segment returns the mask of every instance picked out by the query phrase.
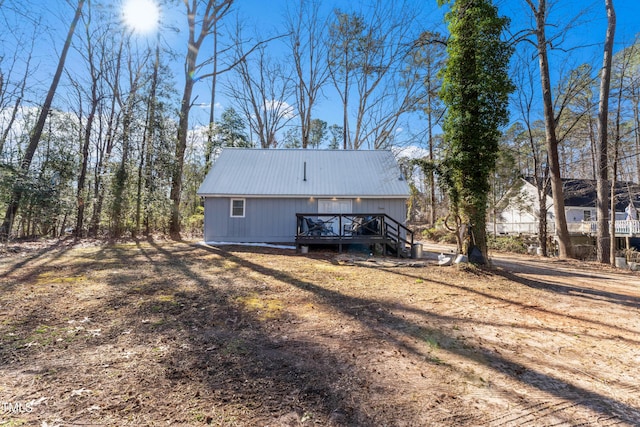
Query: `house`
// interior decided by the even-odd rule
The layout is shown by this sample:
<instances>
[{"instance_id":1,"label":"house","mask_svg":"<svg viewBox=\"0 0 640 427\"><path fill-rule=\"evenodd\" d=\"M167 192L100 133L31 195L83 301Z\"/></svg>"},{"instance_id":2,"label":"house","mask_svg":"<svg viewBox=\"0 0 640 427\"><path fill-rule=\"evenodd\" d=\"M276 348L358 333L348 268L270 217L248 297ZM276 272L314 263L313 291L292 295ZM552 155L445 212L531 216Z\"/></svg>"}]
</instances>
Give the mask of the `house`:
<instances>
[{"instance_id":1,"label":"house","mask_svg":"<svg viewBox=\"0 0 640 427\"><path fill-rule=\"evenodd\" d=\"M204 199L204 241L209 242L229 242L298 244L305 239L341 244L345 240L356 238L355 223L364 219L379 218L400 225L405 236L406 202L409 196L409 188L391 151L283 149L256 149L224 148L196 193ZM317 221L323 222L317 230L311 230Z\"/></svg>"},{"instance_id":2,"label":"house","mask_svg":"<svg viewBox=\"0 0 640 427\"><path fill-rule=\"evenodd\" d=\"M488 224L488 232L498 234L522 234L537 235L540 212L540 206L537 188L532 177L527 177L520 180L507 194L499 204L500 208L498 213ZM596 236L596 181L585 179L562 179L563 187L566 219L569 232L575 243L582 243L586 237ZM630 182L616 182L615 190L616 198L616 237L631 237L640 236L640 225L635 208L640 206L640 186ZM555 234L555 225L553 201L549 190L546 196L548 233Z\"/></svg>"}]
</instances>

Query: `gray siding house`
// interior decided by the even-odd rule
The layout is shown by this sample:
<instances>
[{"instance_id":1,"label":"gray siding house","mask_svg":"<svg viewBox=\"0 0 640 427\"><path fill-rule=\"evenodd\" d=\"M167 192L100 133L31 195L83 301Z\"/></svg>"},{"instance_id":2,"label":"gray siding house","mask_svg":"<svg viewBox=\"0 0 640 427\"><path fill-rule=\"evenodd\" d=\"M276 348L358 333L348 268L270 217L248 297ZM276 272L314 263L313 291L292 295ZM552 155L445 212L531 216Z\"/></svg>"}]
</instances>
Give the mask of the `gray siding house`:
<instances>
[{"instance_id":1,"label":"gray siding house","mask_svg":"<svg viewBox=\"0 0 640 427\"><path fill-rule=\"evenodd\" d=\"M404 225L406 218L406 202L409 196L409 188L391 151L371 150L248 149L234 148L224 148L196 193L204 199L204 242L265 243L294 243L296 234L296 214L330 213L337 214L385 214Z\"/></svg>"}]
</instances>

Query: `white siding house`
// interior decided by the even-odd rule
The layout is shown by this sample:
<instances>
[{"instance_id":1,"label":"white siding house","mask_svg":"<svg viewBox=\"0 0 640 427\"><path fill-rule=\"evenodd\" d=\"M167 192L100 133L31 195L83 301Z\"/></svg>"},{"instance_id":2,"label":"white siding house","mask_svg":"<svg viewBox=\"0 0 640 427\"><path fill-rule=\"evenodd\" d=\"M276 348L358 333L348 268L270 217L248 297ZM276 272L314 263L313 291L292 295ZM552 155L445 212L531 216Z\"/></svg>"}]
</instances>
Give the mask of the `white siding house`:
<instances>
[{"instance_id":1,"label":"white siding house","mask_svg":"<svg viewBox=\"0 0 640 427\"><path fill-rule=\"evenodd\" d=\"M493 220L488 222L488 231L500 234L524 234L537 235L540 215L540 205L537 189L532 178L524 178L519 181L506 196L502 203L503 207ZM578 179L563 179L563 186L565 206L565 212L569 233L575 236L587 236L595 234L596 214L596 184L594 180ZM625 211L629 205L634 206L640 205L640 189L636 184L625 182L618 182L616 188L616 228L621 230L632 229L638 222L637 217L631 218ZM555 234L555 221L552 195L546 194L548 232ZM626 232L615 233L623 235L630 234ZM629 233L633 235L638 233Z\"/></svg>"}]
</instances>

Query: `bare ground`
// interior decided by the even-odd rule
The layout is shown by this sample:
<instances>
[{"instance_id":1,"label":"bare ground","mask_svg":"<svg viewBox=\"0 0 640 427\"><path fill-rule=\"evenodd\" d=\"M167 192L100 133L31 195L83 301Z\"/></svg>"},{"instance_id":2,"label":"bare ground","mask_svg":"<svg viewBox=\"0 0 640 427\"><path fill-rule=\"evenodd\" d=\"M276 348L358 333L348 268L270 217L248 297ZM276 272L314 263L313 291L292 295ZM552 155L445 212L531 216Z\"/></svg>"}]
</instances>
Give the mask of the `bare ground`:
<instances>
[{"instance_id":1,"label":"bare ground","mask_svg":"<svg viewBox=\"0 0 640 427\"><path fill-rule=\"evenodd\" d=\"M36 425L41 426L103 425L114 426L204 425L275 426L319 425L348 426L640 426L640 276L592 264L495 254L493 269L437 267L431 251L419 262L401 263L388 259L322 252L300 255L285 249L203 246L193 242L145 241L110 245L55 242L3 247L0 257L0 426Z\"/></svg>"}]
</instances>

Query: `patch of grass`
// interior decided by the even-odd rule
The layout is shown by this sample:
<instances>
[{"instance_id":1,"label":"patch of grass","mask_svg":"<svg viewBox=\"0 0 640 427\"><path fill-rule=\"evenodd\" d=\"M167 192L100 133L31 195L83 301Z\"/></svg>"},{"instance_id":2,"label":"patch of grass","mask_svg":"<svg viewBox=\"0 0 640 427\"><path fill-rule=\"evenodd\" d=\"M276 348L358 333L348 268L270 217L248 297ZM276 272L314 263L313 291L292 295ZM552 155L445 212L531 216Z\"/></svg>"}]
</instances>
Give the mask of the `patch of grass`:
<instances>
[{"instance_id":1,"label":"patch of grass","mask_svg":"<svg viewBox=\"0 0 640 427\"><path fill-rule=\"evenodd\" d=\"M427 358L427 361L434 364L439 365L445 365L445 362L440 358L436 356L431 355L431 356Z\"/></svg>"},{"instance_id":2,"label":"patch of grass","mask_svg":"<svg viewBox=\"0 0 640 427\"><path fill-rule=\"evenodd\" d=\"M35 284L38 285L64 284L73 284L77 282L85 281L88 278L84 275L70 276L56 276L57 272L47 272L39 275L37 279Z\"/></svg>"},{"instance_id":3,"label":"patch of grass","mask_svg":"<svg viewBox=\"0 0 640 427\"><path fill-rule=\"evenodd\" d=\"M27 425L27 421L23 419L10 419L12 420L3 421L5 420L0 420L0 427L16 427L20 426Z\"/></svg>"},{"instance_id":4,"label":"patch of grass","mask_svg":"<svg viewBox=\"0 0 640 427\"><path fill-rule=\"evenodd\" d=\"M35 344L46 346L50 344L57 339L59 335L59 331L55 328L47 325L40 325L33 330L31 335L20 341L20 344L29 346Z\"/></svg>"},{"instance_id":5,"label":"patch of grass","mask_svg":"<svg viewBox=\"0 0 640 427\"><path fill-rule=\"evenodd\" d=\"M166 295L158 295L155 299L161 302L170 303L174 304L177 303L175 299L175 295L168 295L164 294Z\"/></svg>"},{"instance_id":6,"label":"patch of grass","mask_svg":"<svg viewBox=\"0 0 640 427\"><path fill-rule=\"evenodd\" d=\"M248 352L248 348L247 350L244 340L237 338L235 338L228 341L222 350L222 354L229 355L227 356L234 355L246 355Z\"/></svg>"},{"instance_id":7,"label":"patch of grass","mask_svg":"<svg viewBox=\"0 0 640 427\"><path fill-rule=\"evenodd\" d=\"M431 336L428 336L424 337L424 340L431 348L436 349L440 348L440 346L437 339L435 337Z\"/></svg>"},{"instance_id":8,"label":"patch of grass","mask_svg":"<svg viewBox=\"0 0 640 427\"><path fill-rule=\"evenodd\" d=\"M249 294L251 295L239 297L235 300L242 305L245 309L257 312L260 319L265 320L279 317L284 307L284 303L278 299L273 299L263 298L256 294Z\"/></svg>"},{"instance_id":9,"label":"patch of grass","mask_svg":"<svg viewBox=\"0 0 640 427\"><path fill-rule=\"evenodd\" d=\"M51 329L51 327L46 325L39 325L34 331L34 333L39 334L44 334L50 331Z\"/></svg>"}]
</instances>

